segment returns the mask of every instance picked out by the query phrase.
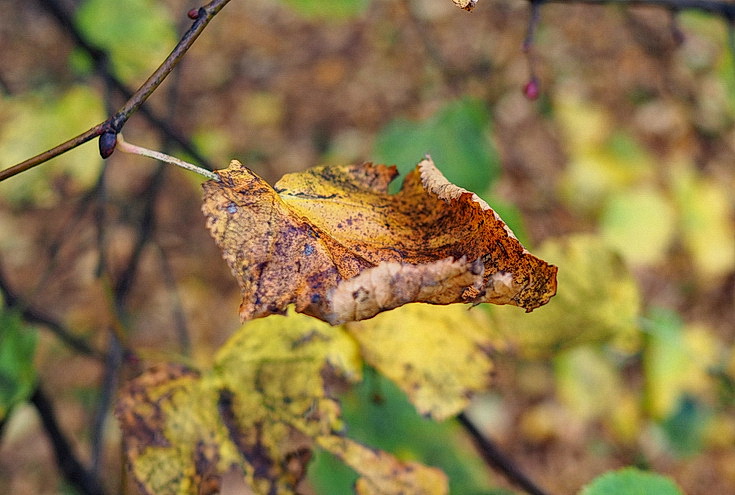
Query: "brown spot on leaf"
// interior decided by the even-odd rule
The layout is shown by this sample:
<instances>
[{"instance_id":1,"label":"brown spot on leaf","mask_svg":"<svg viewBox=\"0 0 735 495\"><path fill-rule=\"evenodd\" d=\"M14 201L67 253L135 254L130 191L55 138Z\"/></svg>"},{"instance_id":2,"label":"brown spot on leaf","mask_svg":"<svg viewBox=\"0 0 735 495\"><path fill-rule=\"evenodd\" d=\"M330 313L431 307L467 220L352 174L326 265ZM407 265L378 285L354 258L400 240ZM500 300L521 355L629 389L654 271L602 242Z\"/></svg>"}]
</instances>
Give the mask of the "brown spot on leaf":
<instances>
[{"instance_id":1,"label":"brown spot on leaf","mask_svg":"<svg viewBox=\"0 0 735 495\"><path fill-rule=\"evenodd\" d=\"M151 446L169 446L169 441L164 435L165 419L164 404L168 398L168 394L154 395L150 393L158 386L170 383L180 379L197 377L198 373L180 365L169 364L154 367L139 377L131 381L122 389L116 406L115 413L120 422L127 449L138 453Z\"/></svg>"},{"instance_id":2,"label":"brown spot on leaf","mask_svg":"<svg viewBox=\"0 0 735 495\"><path fill-rule=\"evenodd\" d=\"M194 452L194 464L195 470L194 483L198 488L198 495L214 495L219 493L221 489L221 477L216 471L216 467L218 456L218 446L208 445L203 442L199 441Z\"/></svg>"}]
</instances>

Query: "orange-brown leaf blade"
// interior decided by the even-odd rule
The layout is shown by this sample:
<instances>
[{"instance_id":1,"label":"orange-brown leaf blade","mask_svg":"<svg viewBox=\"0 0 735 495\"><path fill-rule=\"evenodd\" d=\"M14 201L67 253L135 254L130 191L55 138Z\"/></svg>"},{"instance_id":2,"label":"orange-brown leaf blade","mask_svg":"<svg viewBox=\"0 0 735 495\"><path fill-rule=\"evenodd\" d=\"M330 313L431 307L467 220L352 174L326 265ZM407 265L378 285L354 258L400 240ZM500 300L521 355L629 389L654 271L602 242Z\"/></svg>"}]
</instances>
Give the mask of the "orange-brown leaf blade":
<instances>
[{"instance_id":1,"label":"orange-brown leaf blade","mask_svg":"<svg viewBox=\"0 0 735 495\"><path fill-rule=\"evenodd\" d=\"M203 208L209 228L240 285L242 293L241 318L248 319L283 312L288 304L295 304L296 310L335 324L369 318L378 313L413 301L437 304L489 302L519 306L529 311L546 303L556 290L556 268L530 254L489 206L473 194L448 182L427 156L406 178L399 194L388 194L388 185L396 174L394 167L370 164L311 168L305 172L285 175L273 188L235 160L227 170L217 172L223 180L205 182Z\"/></svg>"},{"instance_id":2,"label":"orange-brown leaf blade","mask_svg":"<svg viewBox=\"0 0 735 495\"><path fill-rule=\"evenodd\" d=\"M295 303L299 310L314 313L326 312L325 288L335 286L340 276L331 254L324 246L321 233L309 222L293 214L269 184L234 160L229 168L218 172L222 182L207 181L204 185L204 201L203 205L207 226L215 239L240 286L243 299L240 309L240 317L245 320L276 313L282 313L289 304Z\"/></svg>"}]
</instances>

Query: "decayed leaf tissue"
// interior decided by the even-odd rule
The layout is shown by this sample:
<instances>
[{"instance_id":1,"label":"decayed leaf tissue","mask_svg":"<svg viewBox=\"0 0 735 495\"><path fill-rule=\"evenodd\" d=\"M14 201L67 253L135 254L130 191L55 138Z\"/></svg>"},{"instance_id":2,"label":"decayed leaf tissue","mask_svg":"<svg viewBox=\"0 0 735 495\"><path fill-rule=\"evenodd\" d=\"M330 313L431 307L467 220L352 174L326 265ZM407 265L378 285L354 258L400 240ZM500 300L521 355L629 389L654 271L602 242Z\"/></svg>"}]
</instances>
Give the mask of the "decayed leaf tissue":
<instances>
[{"instance_id":1,"label":"decayed leaf tissue","mask_svg":"<svg viewBox=\"0 0 735 495\"><path fill-rule=\"evenodd\" d=\"M243 299L239 310L242 320L283 313L291 303L298 311L334 324L362 320L411 302L439 304L488 302L515 305L530 311L548 302L556 291L556 267L530 254L489 206L476 195L447 181L428 156L406 177L399 193L389 195L388 186L397 175L395 167L370 164L314 167L303 172L286 175L273 187L237 161L217 173L221 180L205 182L203 209L208 227L240 285Z\"/></svg>"},{"instance_id":2,"label":"decayed leaf tissue","mask_svg":"<svg viewBox=\"0 0 735 495\"><path fill-rule=\"evenodd\" d=\"M465 10L470 11L474 8L477 3L477 0L452 0L454 4Z\"/></svg>"}]
</instances>

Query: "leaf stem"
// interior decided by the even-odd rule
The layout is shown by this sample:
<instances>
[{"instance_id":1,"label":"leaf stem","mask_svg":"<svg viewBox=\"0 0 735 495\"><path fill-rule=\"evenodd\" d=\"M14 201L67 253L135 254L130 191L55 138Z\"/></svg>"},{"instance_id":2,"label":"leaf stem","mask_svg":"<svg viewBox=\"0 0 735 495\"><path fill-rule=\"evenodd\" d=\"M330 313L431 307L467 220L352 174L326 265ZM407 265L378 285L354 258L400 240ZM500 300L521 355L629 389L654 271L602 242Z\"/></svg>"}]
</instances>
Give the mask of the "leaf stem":
<instances>
[{"instance_id":1,"label":"leaf stem","mask_svg":"<svg viewBox=\"0 0 735 495\"><path fill-rule=\"evenodd\" d=\"M85 356L98 360L102 360L106 357L100 352L94 348L84 339L76 335L50 316L45 314L39 310L30 307L27 302L22 300L10 286L4 275L2 269L0 269L0 295L4 299L6 306L15 310L19 311L23 319L31 323L42 325L48 329L58 337L64 343L77 352Z\"/></svg>"},{"instance_id":2,"label":"leaf stem","mask_svg":"<svg viewBox=\"0 0 735 495\"><path fill-rule=\"evenodd\" d=\"M124 140L122 133L117 133L117 147L123 152L145 156L151 158L183 168L197 173L211 180L218 181L220 180L219 176L213 172L164 153L131 144Z\"/></svg>"}]
</instances>

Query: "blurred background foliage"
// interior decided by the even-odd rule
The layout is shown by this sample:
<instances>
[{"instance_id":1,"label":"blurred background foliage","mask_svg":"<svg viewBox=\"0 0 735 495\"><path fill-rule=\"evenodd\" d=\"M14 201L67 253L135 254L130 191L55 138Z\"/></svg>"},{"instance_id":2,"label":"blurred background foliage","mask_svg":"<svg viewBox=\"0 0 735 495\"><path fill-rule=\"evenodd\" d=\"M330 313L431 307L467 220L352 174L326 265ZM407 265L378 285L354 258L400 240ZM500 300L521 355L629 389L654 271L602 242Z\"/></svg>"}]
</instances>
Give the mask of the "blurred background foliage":
<instances>
[{"instance_id":1,"label":"blurred background foliage","mask_svg":"<svg viewBox=\"0 0 735 495\"><path fill-rule=\"evenodd\" d=\"M485 306L499 338L493 389L473 402L468 417L550 493L575 493L601 472L631 465L668 474L689 494L727 493L735 484L735 102L735 66L724 23L708 15L685 12L676 17L684 39L679 44L670 17L658 9L544 5L534 52L542 93L536 103L524 99L521 90L529 75L521 47L527 20L526 1L481 2L470 15L445 0L233 0L215 20L148 105L189 136L210 161L221 167L237 157L269 180L320 163L375 161L396 164L403 174L428 152L449 179L478 193L496 208L532 251L559 266L559 293L550 304L528 315L515 308ZM118 154L103 164L91 143L0 185L0 272L26 308L40 309L98 350L108 349L110 329L120 330L145 363L182 358L205 365L237 323L237 289L202 225L198 178L168 169L152 195L156 164ZM56 474L52 452L33 408L23 404L38 380L55 401L60 424L84 459L89 458L110 488L120 486L119 432L103 408L109 365L69 349L50 332L32 330L9 309L0 315L0 363L2 430L0 449L0 491L12 494L72 492ZM123 101L106 87L104 75L37 1L0 0L4 15L0 19L0 163L4 168L88 128ZM437 424L421 419L394 386L374 374L343 398L349 432L366 443L446 469L455 494L512 494L504 479L486 469L459 427L453 421ZM70 0L79 32L109 54L108 70L132 88L141 83L170 49L196 2L179 0ZM322 494L343 494L355 477L320 452L312 470L312 484ZM136 252L135 239L151 210L155 224L137 262L137 277L121 303L110 293ZM138 115L124 128L128 141L155 148L168 147L159 130ZM141 363L121 367L119 380L134 375ZM584 493L606 493L603 482Z\"/></svg>"}]
</instances>

